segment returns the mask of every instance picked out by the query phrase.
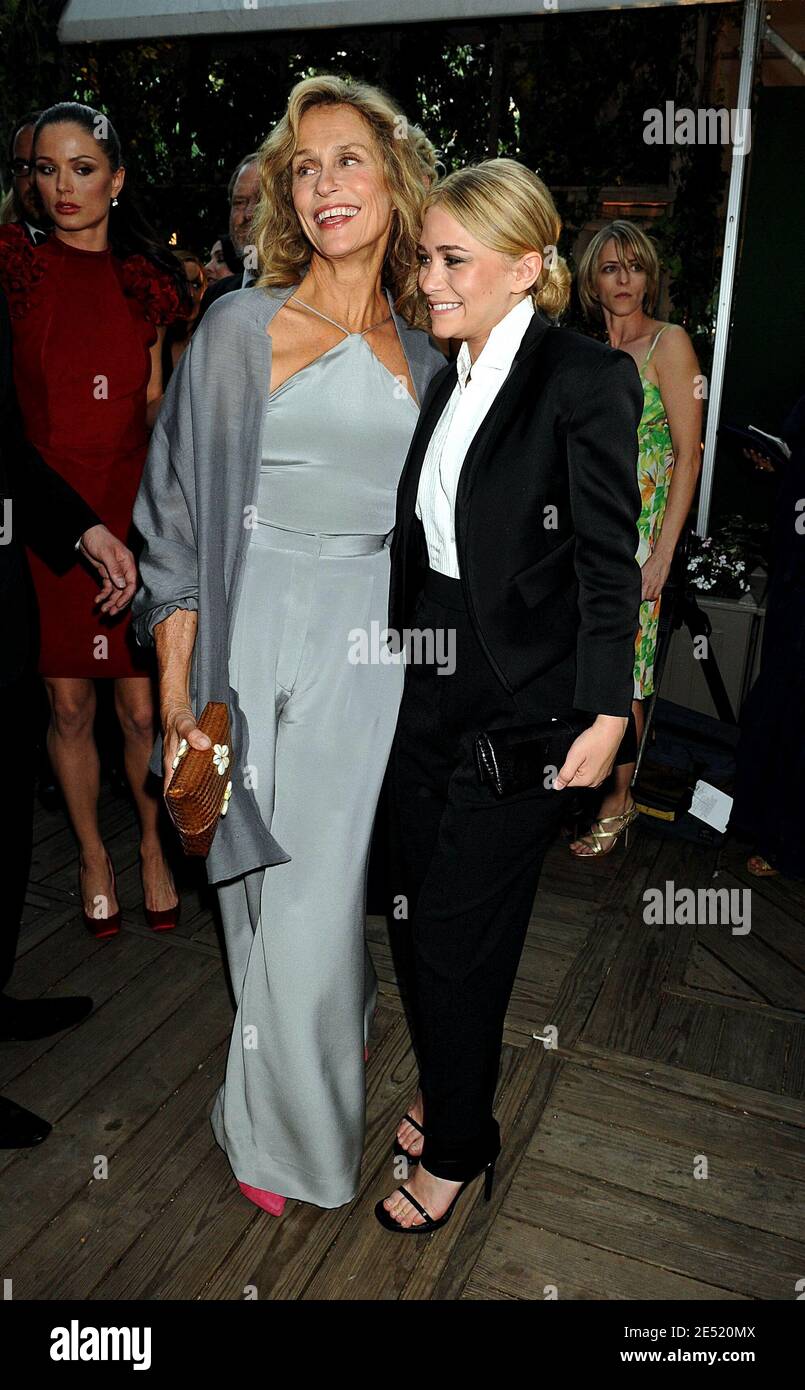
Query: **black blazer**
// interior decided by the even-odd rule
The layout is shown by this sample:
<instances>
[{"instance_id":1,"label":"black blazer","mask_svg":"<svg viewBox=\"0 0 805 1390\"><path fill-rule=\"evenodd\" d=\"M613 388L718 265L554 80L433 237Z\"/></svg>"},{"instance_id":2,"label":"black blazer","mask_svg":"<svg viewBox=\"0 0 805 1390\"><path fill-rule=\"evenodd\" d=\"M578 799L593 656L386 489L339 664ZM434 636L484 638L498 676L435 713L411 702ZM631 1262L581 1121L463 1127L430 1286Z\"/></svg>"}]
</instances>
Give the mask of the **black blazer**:
<instances>
[{"instance_id":1,"label":"black blazer","mask_svg":"<svg viewBox=\"0 0 805 1390\"><path fill-rule=\"evenodd\" d=\"M643 391L633 358L571 330L554 326L538 311L529 325L504 384L471 443L460 474L456 503L456 541L463 592L474 630L493 669L507 692L528 692L531 709L547 716L572 710L628 716L633 693L634 646L641 593L637 522L641 506L637 475L637 429L643 406ZM428 562L423 529L414 512L426 447L458 378L454 362L430 382L401 478L391 556L390 627L400 632L414 626L415 603Z\"/></svg>"},{"instance_id":2,"label":"black blazer","mask_svg":"<svg viewBox=\"0 0 805 1390\"><path fill-rule=\"evenodd\" d=\"M12 337L6 297L0 290L0 524L4 529L0 542L0 685L11 684L35 664L38 641L38 612L24 546L28 544L57 570L66 568L78 559L74 548L79 536L100 520L75 491L49 466L26 440L14 386L12 370Z\"/></svg>"}]
</instances>

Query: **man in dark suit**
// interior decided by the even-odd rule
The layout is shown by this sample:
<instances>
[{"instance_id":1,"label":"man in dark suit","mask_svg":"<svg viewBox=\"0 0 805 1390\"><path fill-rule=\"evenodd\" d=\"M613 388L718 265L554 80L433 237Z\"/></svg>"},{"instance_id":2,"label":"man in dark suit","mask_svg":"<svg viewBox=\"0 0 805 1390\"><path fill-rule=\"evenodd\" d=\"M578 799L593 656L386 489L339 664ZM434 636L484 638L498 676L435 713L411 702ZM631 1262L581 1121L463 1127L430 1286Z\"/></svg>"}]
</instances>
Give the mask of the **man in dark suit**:
<instances>
[{"instance_id":1,"label":"man in dark suit","mask_svg":"<svg viewBox=\"0 0 805 1390\"><path fill-rule=\"evenodd\" d=\"M0 727L3 743L4 800L11 813L0 846L0 871L3 887L3 923L0 932L0 1041L25 1040L47 1036L77 1023L92 1010L92 999L81 997L17 1000L4 993L13 969L31 857L34 770L32 710L38 640L38 614L24 546L29 545L56 569L66 568L81 557L99 571L101 586L96 602L101 613L117 613L132 599L136 582L134 556L108 529L65 481L49 468L25 438L13 384L11 327L5 298L0 292ZM0 1148L22 1147L41 1142L50 1131L49 1123L0 1096Z\"/></svg>"},{"instance_id":2,"label":"man in dark suit","mask_svg":"<svg viewBox=\"0 0 805 1390\"><path fill-rule=\"evenodd\" d=\"M230 207L229 228L231 242L236 254L243 263L243 270L219 280L208 287L202 299L196 323L196 327L211 303L225 294L251 286L257 278L254 268L246 258L248 252L253 251L250 241L252 217L260 197L258 154L254 152L243 158L233 174L228 185L228 195Z\"/></svg>"},{"instance_id":3,"label":"man in dark suit","mask_svg":"<svg viewBox=\"0 0 805 1390\"><path fill-rule=\"evenodd\" d=\"M24 114L10 131L7 152L7 165L12 178L11 200L14 219L25 226L33 245L46 238L47 232L43 229L49 225L38 198L32 171L32 149L34 128L42 110L33 110Z\"/></svg>"}]
</instances>

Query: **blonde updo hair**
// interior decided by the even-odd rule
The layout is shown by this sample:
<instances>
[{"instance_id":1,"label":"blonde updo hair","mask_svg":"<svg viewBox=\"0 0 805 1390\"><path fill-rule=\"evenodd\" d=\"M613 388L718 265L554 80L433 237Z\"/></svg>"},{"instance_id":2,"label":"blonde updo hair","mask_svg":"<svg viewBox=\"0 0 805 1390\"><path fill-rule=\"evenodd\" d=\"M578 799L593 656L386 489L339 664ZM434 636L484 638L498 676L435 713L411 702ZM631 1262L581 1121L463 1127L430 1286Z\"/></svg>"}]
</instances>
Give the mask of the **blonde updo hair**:
<instances>
[{"instance_id":1,"label":"blonde updo hair","mask_svg":"<svg viewBox=\"0 0 805 1390\"><path fill-rule=\"evenodd\" d=\"M539 251L544 259L538 278L529 290L536 306L552 318L558 318L570 300L571 276L568 266L557 250L562 222L550 192L538 176L519 162L508 158L496 158L455 171L448 175L431 189L424 200L423 213L438 205L484 245L516 260L529 252ZM429 322L425 297L420 293L418 297L417 326L425 326ZM416 285L418 270L414 267L410 284Z\"/></svg>"},{"instance_id":2,"label":"blonde updo hair","mask_svg":"<svg viewBox=\"0 0 805 1390\"><path fill-rule=\"evenodd\" d=\"M658 298L660 275L660 264L654 242L639 226L625 219L616 219L597 231L582 255L579 264L577 282L579 298L588 319L602 318L603 314L598 295L599 260L603 249L610 240L614 241L617 258L623 266L635 260L646 274L646 286L642 309L651 316Z\"/></svg>"},{"instance_id":3,"label":"blonde updo hair","mask_svg":"<svg viewBox=\"0 0 805 1390\"><path fill-rule=\"evenodd\" d=\"M409 284L409 268L415 264L427 167L423 159L423 135L414 127L415 139L408 138L409 125L399 107L382 90L361 82L325 75L302 80L292 88L286 111L258 150L261 198L253 216L251 233L260 272L256 287L276 287L299 283L314 251L303 231L293 204L291 164L299 142L299 125L306 112L317 106L352 106L369 125L380 155L389 194L395 209L382 274L383 284L391 290L397 312L411 323L417 307L417 289Z\"/></svg>"}]
</instances>

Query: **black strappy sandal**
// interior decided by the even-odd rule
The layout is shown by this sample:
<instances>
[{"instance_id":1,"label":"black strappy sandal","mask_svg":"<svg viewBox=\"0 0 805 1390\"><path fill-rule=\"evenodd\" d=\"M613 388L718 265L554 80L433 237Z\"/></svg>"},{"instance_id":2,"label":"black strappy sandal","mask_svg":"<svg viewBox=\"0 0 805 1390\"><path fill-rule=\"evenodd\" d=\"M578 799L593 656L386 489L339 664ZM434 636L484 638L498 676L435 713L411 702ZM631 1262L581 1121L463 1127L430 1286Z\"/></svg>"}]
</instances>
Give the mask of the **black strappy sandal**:
<instances>
[{"instance_id":1,"label":"black strappy sandal","mask_svg":"<svg viewBox=\"0 0 805 1390\"><path fill-rule=\"evenodd\" d=\"M424 1219L421 1224L404 1227L385 1208L382 1200L377 1203L374 1210L379 1223L387 1230L405 1235L426 1234L437 1230L447 1223L459 1198L472 1180L484 1173L484 1200L490 1201L492 1193L496 1160L492 1160L470 1178L464 1181L442 1217L435 1220L402 1183L398 1189Z\"/></svg>"},{"instance_id":2,"label":"black strappy sandal","mask_svg":"<svg viewBox=\"0 0 805 1390\"><path fill-rule=\"evenodd\" d=\"M394 1157L405 1157L411 1165L418 1164L422 1154L412 1154L401 1145L399 1141L395 1138L393 1149ZM425 1132L423 1128L408 1112L402 1117L417 1130L424 1138Z\"/></svg>"}]
</instances>

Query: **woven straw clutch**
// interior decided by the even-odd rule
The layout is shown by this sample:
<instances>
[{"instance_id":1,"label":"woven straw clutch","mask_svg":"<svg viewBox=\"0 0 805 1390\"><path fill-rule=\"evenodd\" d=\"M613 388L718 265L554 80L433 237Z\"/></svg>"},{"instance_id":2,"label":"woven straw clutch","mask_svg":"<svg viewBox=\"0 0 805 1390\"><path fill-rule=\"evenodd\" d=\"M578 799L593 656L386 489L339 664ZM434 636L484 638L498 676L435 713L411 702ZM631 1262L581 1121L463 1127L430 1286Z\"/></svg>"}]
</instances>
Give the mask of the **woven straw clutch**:
<instances>
[{"instance_id":1,"label":"woven straw clutch","mask_svg":"<svg viewBox=\"0 0 805 1390\"><path fill-rule=\"evenodd\" d=\"M185 854L206 857L212 843L220 815L226 814L232 784L227 775L230 763L230 731L227 707L224 703L208 702L199 718L197 727L210 738L212 747L205 750L193 749L182 739L173 763L174 773L165 794L167 809L176 828Z\"/></svg>"}]
</instances>

